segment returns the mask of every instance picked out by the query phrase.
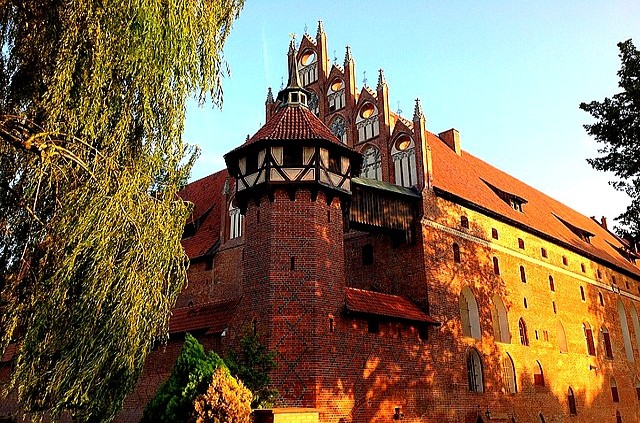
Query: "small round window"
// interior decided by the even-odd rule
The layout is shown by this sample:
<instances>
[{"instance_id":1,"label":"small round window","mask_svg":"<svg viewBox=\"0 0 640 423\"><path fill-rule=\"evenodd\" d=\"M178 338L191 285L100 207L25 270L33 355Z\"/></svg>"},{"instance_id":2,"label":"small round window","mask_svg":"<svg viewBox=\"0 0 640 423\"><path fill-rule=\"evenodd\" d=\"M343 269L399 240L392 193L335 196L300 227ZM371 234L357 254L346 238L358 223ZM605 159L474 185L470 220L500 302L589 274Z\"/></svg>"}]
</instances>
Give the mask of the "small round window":
<instances>
[{"instance_id":1,"label":"small round window","mask_svg":"<svg viewBox=\"0 0 640 423\"><path fill-rule=\"evenodd\" d=\"M306 51L305 51L300 60L300 61L303 66L307 66L315 61L315 54L312 50L308 50Z\"/></svg>"},{"instance_id":2,"label":"small round window","mask_svg":"<svg viewBox=\"0 0 640 423\"><path fill-rule=\"evenodd\" d=\"M338 79L337 79L332 83L331 87L332 91L336 92L342 89L344 85L342 80Z\"/></svg>"},{"instance_id":3,"label":"small round window","mask_svg":"<svg viewBox=\"0 0 640 423\"><path fill-rule=\"evenodd\" d=\"M407 135L401 135L397 140L395 144L396 149L400 151L403 151L408 149L411 145L411 138Z\"/></svg>"},{"instance_id":4,"label":"small round window","mask_svg":"<svg viewBox=\"0 0 640 423\"><path fill-rule=\"evenodd\" d=\"M367 103L361 108L360 115L362 118L366 119L370 117L374 114L375 108L373 104L371 103Z\"/></svg>"}]
</instances>

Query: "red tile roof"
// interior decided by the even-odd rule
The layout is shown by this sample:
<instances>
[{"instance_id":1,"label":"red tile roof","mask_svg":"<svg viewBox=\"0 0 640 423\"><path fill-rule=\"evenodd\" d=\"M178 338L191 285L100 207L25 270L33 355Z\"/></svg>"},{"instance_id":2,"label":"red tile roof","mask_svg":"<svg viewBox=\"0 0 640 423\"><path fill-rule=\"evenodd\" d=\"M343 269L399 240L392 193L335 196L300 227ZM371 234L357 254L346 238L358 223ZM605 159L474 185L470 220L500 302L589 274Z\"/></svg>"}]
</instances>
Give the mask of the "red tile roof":
<instances>
[{"instance_id":1,"label":"red tile roof","mask_svg":"<svg viewBox=\"0 0 640 423\"><path fill-rule=\"evenodd\" d=\"M573 249L605 261L634 274L640 276L640 269L625 259L616 248L623 247L620 239L602 227L596 222L513 177L464 151L459 156L434 134L428 132L427 139L432 151L433 173L433 184L435 189L443 191L479 207L553 239ZM487 183L503 191L520 197L526 201L521 212L515 210L498 196ZM562 220L576 227L593 234L590 244L579 238Z\"/></svg>"},{"instance_id":2,"label":"red tile roof","mask_svg":"<svg viewBox=\"0 0 640 423\"><path fill-rule=\"evenodd\" d=\"M220 207L226 207L226 204L222 204L224 185L229 176L227 171L223 170L188 184L179 194L181 198L194 204L194 210L192 215L186 222L197 222L197 230L194 236L183 239L182 244L186 253L191 260L202 256L208 253L216 244L220 237L221 211Z\"/></svg>"},{"instance_id":3,"label":"red tile roof","mask_svg":"<svg viewBox=\"0 0 640 423\"><path fill-rule=\"evenodd\" d=\"M322 139L327 140L344 147L345 145L337 139L327 126L307 108L302 106L286 106L279 109L268 121L265 125L261 128L245 143L248 144L261 140L299 140Z\"/></svg>"},{"instance_id":4,"label":"red tile roof","mask_svg":"<svg viewBox=\"0 0 640 423\"><path fill-rule=\"evenodd\" d=\"M348 311L358 313L394 318L411 321L439 325L437 321L423 312L412 302L402 297L398 296L354 288L346 288L345 295L345 305Z\"/></svg>"},{"instance_id":5,"label":"red tile roof","mask_svg":"<svg viewBox=\"0 0 640 423\"><path fill-rule=\"evenodd\" d=\"M221 333L226 329L233 316L240 301L240 297L225 302L207 303L192 306L174 309L170 318L169 329L169 333L180 333L199 330L206 330L210 333Z\"/></svg>"}]
</instances>

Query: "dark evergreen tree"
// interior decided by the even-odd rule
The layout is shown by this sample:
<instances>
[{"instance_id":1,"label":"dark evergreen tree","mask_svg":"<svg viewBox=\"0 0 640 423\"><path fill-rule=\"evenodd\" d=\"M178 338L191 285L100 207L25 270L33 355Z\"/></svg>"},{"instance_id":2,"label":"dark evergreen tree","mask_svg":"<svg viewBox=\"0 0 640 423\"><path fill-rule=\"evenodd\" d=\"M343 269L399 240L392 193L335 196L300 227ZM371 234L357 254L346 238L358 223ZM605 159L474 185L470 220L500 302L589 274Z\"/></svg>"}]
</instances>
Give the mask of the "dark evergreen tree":
<instances>
[{"instance_id":1,"label":"dark evergreen tree","mask_svg":"<svg viewBox=\"0 0 640 423\"><path fill-rule=\"evenodd\" d=\"M621 67L618 72L620 92L602 101L595 101L580 104L580 108L589 113L596 119L596 123L585 125L585 130L603 146L598 150L603 156L587 160L595 169L612 172L618 179L611 183L615 188L629 195L631 202L626 211L616 218L620 225L616 228L619 234L637 244L640 239L640 53L631 40L618 43Z\"/></svg>"}]
</instances>

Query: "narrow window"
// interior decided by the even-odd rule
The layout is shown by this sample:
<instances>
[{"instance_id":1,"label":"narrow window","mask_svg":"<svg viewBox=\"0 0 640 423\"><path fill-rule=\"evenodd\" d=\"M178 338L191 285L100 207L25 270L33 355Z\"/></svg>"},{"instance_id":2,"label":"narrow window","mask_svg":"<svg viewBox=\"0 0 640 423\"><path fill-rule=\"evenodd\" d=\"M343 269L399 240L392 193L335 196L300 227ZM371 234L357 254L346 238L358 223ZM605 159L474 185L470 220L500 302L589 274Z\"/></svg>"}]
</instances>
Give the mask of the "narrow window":
<instances>
[{"instance_id":1,"label":"narrow window","mask_svg":"<svg viewBox=\"0 0 640 423\"><path fill-rule=\"evenodd\" d=\"M539 335L538 330L534 330L534 335L536 340L539 340Z\"/></svg>"},{"instance_id":2,"label":"narrow window","mask_svg":"<svg viewBox=\"0 0 640 423\"><path fill-rule=\"evenodd\" d=\"M612 282L614 285L617 284L615 275L612 275L611 278Z\"/></svg>"},{"instance_id":3,"label":"narrow window","mask_svg":"<svg viewBox=\"0 0 640 423\"><path fill-rule=\"evenodd\" d=\"M581 263L581 269L582 273L586 273L586 268L584 264L585 263Z\"/></svg>"},{"instance_id":4,"label":"narrow window","mask_svg":"<svg viewBox=\"0 0 640 423\"><path fill-rule=\"evenodd\" d=\"M568 396L567 396L569 411L570 415L577 415L577 411L576 402L575 398L574 393L571 387L569 387L568 390Z\"/></svg>"},{"instance_id":5,"label":"narrow window","mask_svg":"<svg viewBox=\"0 0 640 423\"><path fill-rule=\"evenodd\" d=\"M462 228L468 229L469 227L469 222L467 217L465 216L461 216L460 219L460 224Z\"/></svg>"},{"instance_id":6,"label":"narrow window","mask_svg":"<svg viewBox=\"0 0 640 423\"><path fill-rule=\"evenodd\" d=\"M550 290L551 292L555 292L555 288L554 281L553 277L550 274L549 279L549 284Z\"/></svg>"},{"instance_id":7,"label":"narrow window","mask_svg":"<svg viewBox=\"0 0 640 423\"><path fill-rule=\"evenodd\" d=\"M546 249L542 247L541 250L541 255L543 258L547 258L548 256L547 251Z\"/></svg>"},{"instance_id":8,"label":"narrow window","mask_svg":"<svg viewBox=\"0 0 640 423\"><path fill-rule=\"evenodd\" d=\"M600 291L598 294L599 300L600 305L603 306L604 306L604 300L603 295Z\"/></svg>"},{"instance_id":9,"label":"narrow window","mask_svg":"<svg viewBox=\"0 0 640 423\"><path fill-rule=\"evenodd\" d=\"M525 244L523 239L522 238L518 238L518 246L520 249L524 249L525 248Z\"/></svg>"},{"instance_id":10,"label":"narrow window","mask_svg":"<svg viewBox=\"0 0 640 423\"><path fill-rule=\"evenodd\" d=\"M492 228L492 238L497 240L499 239L498 230L496 228Z\"/></svg>"},{"instance_id":11,"label":"narrow window","mask_svg":"<svg viewBox=\"0 0 640 423\"><path fill-rule=\"evenodd\" d=\"M565 332L562 324L559 320L557 323L557 336L559 347L560 354L561 353L567 353L568 349Z\"/></svg>"},{"instance_id":12,"label":"narrow window","mask_svg":"<svg viewBox=\"0 0 640 423\"><path fill-rule=\"evenodd\" d=\"M639 401L640 401L640 380L636 379L635 386L636 396Z\"/></svg>"},{"instance_id":13,"label":"narrow window","mask_svg":"<svg viewBox=\"0 0 640 423\"><path fill-rule=\"evenodd\" d=\"M630 287L628 281L625 281L625 286L627 290L631 288Z\"/></svg>"},{"instance_id":14,"label":"narrow window","mask_svg":"<svg viewBox=\"0 0 640 423\"><path fill-rule=\"evenodd\" d=\"M611 344L610 335L606 327L602 327L601 330L603 337L603 341L605 353L605 357L609 359L613 359L612 345Z\"/></svg>"},{"instance_id":15,"label":"narrow window","mask_svg":"<svg viewBox=\"0 0 640 423\"><path fill-rule=\"evenodd\" d=\"M536 361L536 366L534 366L534 385L539 386L543 386L545 385L543 372L542 367L539 361Z\"/></svg>"},{"instance_id":16,"label":"narrow window","mask_svg":"<svg viewBox=\"0 0 640 423\"><path fill-rule=\"evenodd\" d=\"M525 309L528 308L528 305L526 297L524 297L523 300L523 304Z\"/></svg>"},{"instance_id":17,"label":"narrow window","mask_svg":"<svg viewBox=\"0 0 640 423\"><path fill-rule=\"evenodd\" d=\"M596 270L596 275L598 279L601 279L602 275L601 274L601 270L599 269Z\"/></svg>"},{"instance_id":18,"label":"narrow window","mask_svg":"<svg viewBox=\"0 0 640 423\"><path fill-rule=\"evenodd\" d=\"M293 255L290 259L290 269L291 271L295 270L295 258Z\"/></svg>"},{"instance_id":19,"label":"narrow window","mask_svg":"<svg viewBox=\"0 0 640 423\"><path fill-rule=\"evenodd\" d=\"M525 283L526 283L526 275L524 266L520 266L520 277L522 282Z\"/></svg>"},{"instance_id":20,"label":"narrow window","mask_svg":"<svg viewBox=\"0 0 640 423\"><path fill-rule=\"evenodd\" d=\"M552 305L553 313L556 314L557 314L556 304L555 301L552 301Z\"/></svg>"},{"instance_id":21,"label":"narrow window","mask_svg":"<svg viewBox=\"0 0 640 423\"><path fill-rule=\"evenodd\" d=\"M364 266L368 266L373 264L373 245L371 244L365 244L362 248L362 263Z\"/></svg>"},{"instance_id":22,"label":"narrow window","mask_svg":"<svg viewBox=\"0 0 640 423\"><path fill-rule=\"evenodd\" d=\"M620 412L617 409L616 414L616 423L621 423L623 422L622 419Z\"/></svg>"},{"instance_id":23,"label":"narrow window","mask_svg":"<svg viewBox=\"0 0 640 423\"><path fill-rule=\"evenodd\" d=\"M213 263L214 259L213 255L212 255L205 257L205 270L212 270L213 268Z\"/></svg>"},{"instance_id":24,"label":"narrow window","mask_svg":"<svg viewBox=\"0 0 640 423\"><path fill-rule=\"evenodd\" d=\"M327 210L327 222L330 223L331 221L331 211L329 210Z\"/></svg>"},{"instance_id":25,"label":"narrow window","mask_svg":"<svg viewBox=\"0 0 640 423\"><path fill-rule=\"evenodd\" d=\"M335 318L331 317L329 319L329 329L330 333L333 333L335 329L334 324L334 319Z\"/></svg>"},{"instance_id":26,"label":"narrow window","mask_svg":"<svg viewBox=\"0 0 640 423\"><path fill-rule=\"evenodd\" d=\"M545 342L549 342L549 335L547 330L543 330L543 339Z\"/></svg>"},{"instance_id":27,"label":"narrow window","mask_svg":"<svg viewBox=\"0 0 640 423\"><path fill-rule=\"evenodd\" d=\"M503 380L505 392L513 394L517 393L517 388L515 370L513 361L508 353L503 357L502 364L502 370Z\"/></svg>"},{"instance_id":28,"label":"narrow window","mask_svg":"<svg viewBox=\"0 0 640 423\"><path fill-rule=\"evenodd\" d=\"M584 288L583 286L580 286L580 291L581 299L584 303L586 300L586 298Z\"/></svg>"},{"instance_id":29,"label":"narrow window","mask_svg":"<svg viewBox=\"0 0 640 423\"><path fill-rule=\"evenodd\" d=\"M583 323L583 328L587 349L587 351L588 355L595 356L596 354L593 336L592 330L589 324L589 323L584 322L586 323Z\"/></svg>"},{"instance_id":30,"label":"narrow window","mask_svg":"<svg viewBox=\"0 0 640 423\"><path fill-rule=\"evenodd\" d=\"M461 262L460 249L458 244L456 243L452 244L454 262L459 263Z\"/></svg>"},{"instance_id":31,"label":"narrow window","mask_svg":"<svg viewBox=\"0 0 640 423\"><path fill-rule=\"evenodd\" d=\"M618 300L618 311L619 315L620 327L622 331L624 345L625 349L626 357L629 362L633 362L634 360L633 349L632 349L630 333L628 322L626 315L626 311L623 304L621 300Z\"/></svg>"},{"instance_id":32,"label":"narrow window","mask_svg":"<svg viewBox=\"0 0 640 423\"><path fill-rule=\"evenodd\" d=\"M418 331L419 339L423 341L429 340L428 339L428 327L425 325L421 325L419 326L418 327Z\"/></svg>"},{"instance_id":33,"label":"narrow window","mask_svg":"<svg viewBox=\"0 0 640 423\"><path fill-rule=\"evenodd\" d=\"M493 264L494 274L496 275L500 275L499 261L497 257L493 257Z\"/></svg>"},{"instance_id":34,"label":"narrow window","mask_svg":"<svg viewBox=\"0 0 640 423\"><path fill-rule=\"evenodd\" d=\"M377 334L380 332L379 321L375 319L369 319L368 322L368 332L373 334Z\"/></svg>"},{"instance_id":35,"label":"narrow window","mask_svg":"<svg viewBox=\"0 0 640 423\"><path fill-rule=\"evenodd\" d=\"M566 256L562 256L562 261L563 265L566 265L564 266L568 265L568 260Z\"/></svg>"},{"instance_id":36,"label":"narrow window","mask_svg":"<svg viewBox=\"0 0 640 423\"><path fill-rule=\"evenodd\" d=\"M258 319L254 318L252 320L252 331L255 336L257 333L257 320Z\"/></svg>"},{"instance_id":37,"label":"narrow window","mask_svg":"<svg viewBox=\"0 0 640 423\"><path fill-rule=\"evenodd\" d=\"M528 346L529 344L526 325L524 319L520 318L518 323L519 327L520 343L524 346Z\"/></svg>"},{"instance_id":38,"label":"narrow window","mask_svg":"<svg viewBox=\"0 0 640 423\"><path fill-rule=\"evenodd\" d=\"M474 392L483 392L483 376L482 365L481 360L479 354L475 349L471 349L467 356L467 365L468 381L469 391Z\"/></svg>"},{"instance_id":39,"label":"narrow window","mask_svg":"<svg viewBox=\"0 0 640 423\"><path fill-rule=\"evenodd\" d=\"M619 397L617 385L615 378L612 377L610 381L611 386L611 390L612 398L613 402L619 402Z\"/></svg>"},{"instance_id":40,"label":"narrow window","mask_svg":"<svg viewBox=\"0 0 640 423\"><path fill-rule=\"evenodd\" d=\"M546 423L545 419L541 411L538 416L539 420L539 423Z\"/></svg>"}]
</instances>

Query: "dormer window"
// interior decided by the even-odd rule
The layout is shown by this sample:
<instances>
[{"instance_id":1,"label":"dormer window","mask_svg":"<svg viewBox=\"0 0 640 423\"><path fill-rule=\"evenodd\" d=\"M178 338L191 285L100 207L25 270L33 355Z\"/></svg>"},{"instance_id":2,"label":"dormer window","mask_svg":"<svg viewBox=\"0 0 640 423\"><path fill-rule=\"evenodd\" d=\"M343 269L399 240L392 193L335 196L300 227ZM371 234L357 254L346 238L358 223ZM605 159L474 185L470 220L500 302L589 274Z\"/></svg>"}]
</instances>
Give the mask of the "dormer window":
<instances>
[{"instance_id":1,"label":"dormer window","mask_svg":"<svg viewBox=\"0 0 640 423\"><path fill-rule=\"evenodd\" d=\"M570 230L583 241L587 243L591 243L591 238L595 235L587 230L580 228L566 221L558 216L554 214L555 217L559 220Z\"/></svg>"},{"instance_id":2,"label":"dormer window","mask_svg":"<svg viewBox=\"0 0 640 423\"><path fill-rule=\"evenodd\" d=\"M527 200L515 194L507 192L495 186L484 180L482 180L496 195L513 209L524 214L523 205L527 203Z\"/></svg>"}]
</instances>

